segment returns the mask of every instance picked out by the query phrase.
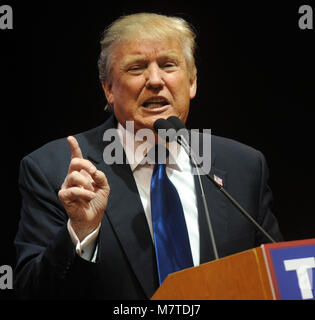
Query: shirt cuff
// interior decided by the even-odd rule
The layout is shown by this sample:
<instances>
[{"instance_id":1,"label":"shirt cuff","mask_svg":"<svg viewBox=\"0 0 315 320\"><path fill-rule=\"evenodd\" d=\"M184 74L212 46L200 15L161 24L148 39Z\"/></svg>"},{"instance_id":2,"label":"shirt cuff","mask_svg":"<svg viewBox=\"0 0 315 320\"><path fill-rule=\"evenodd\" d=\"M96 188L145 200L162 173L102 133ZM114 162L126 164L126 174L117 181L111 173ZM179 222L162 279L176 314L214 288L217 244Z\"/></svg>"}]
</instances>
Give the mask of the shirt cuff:
<instances>
[{"instance_id":1,"label":"shirt cuff","mask_svg":"<svg viewBox=\"0 0 315 320\"><path fill-rule=\"evenodd\" d=\"M80 257L86 260L90 261L95 262L96 254L95 256L96 250L96 240L99 233L100 228L101 224L91 233L87 236L80 242L80 241L77 236L70 223L70 219L69 219L67 224L67 228L73 243L74 243L76 252Z\"/></svg>"}]
</instances>

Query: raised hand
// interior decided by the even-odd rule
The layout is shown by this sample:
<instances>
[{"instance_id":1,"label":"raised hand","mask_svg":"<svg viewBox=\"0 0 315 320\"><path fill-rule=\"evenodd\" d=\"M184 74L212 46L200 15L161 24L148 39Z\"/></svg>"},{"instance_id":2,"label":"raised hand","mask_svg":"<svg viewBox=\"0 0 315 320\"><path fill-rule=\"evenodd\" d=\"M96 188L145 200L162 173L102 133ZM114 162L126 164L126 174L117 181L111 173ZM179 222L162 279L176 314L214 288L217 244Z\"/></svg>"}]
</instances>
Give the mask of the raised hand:
<instances>
[{"instance_id":1,"label":"raised hand","mask_svg":"<svg viewBox=\"0 0 315 320\"><path fill-rule=\"evenodd\" d=\"M99 225L103 216L107 203L110 190L105 174L99 170L89 161L83 158L81 150L77 141L74 136L69 136L67 139L71 149L71 161L69 167L68 173L58 194L59 198L63 205L70 219L70 224L81 242L85 237L96 229Z\"/></svg>"}]
</instances>

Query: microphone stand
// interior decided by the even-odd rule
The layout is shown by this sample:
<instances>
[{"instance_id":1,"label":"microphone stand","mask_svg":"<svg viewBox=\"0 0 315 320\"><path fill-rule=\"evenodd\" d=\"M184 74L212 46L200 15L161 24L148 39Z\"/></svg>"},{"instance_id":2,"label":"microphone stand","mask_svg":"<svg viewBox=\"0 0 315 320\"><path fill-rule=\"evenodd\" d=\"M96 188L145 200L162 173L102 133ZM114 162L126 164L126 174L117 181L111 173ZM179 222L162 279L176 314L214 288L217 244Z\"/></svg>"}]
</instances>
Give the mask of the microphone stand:
<instances>
[{"instance_id":1,"label":"microphone stand","mask_svg":"<svg viewBox=\"0 0 315 320\"><path fill-rule=\"evenodd\" d=\"M219 257L217 249L214 235L213 230L211 223L210 216L203 187L202 182L200 176L199 169L195 160L194 156L189 150L189 146L187 142L183 136L182 138L184 142L183 145L181 140L177 139L177 143L178 143L183 146L184 149L196 167L198 175L198 180L200 187L201 191L201 195L203 203L205 209L207 222L210 236L215 258L215 260L219 259ZM159 129L163 129L166 130L171 129L175 129L175 126L171 121L161 118L157 120L156 120L154 124L154 128L157 133L163 138L163 137L160 132L159 134ZM170 141L174 139L176 135L173 135ZM166 138L165 136L164 139Z\"/></svg>"},{"instance_id":2,"label":"microphone stand","mask_svg":"<svg viewBox=\"0 0 315 320\"><path fill-rule=\"evenodd\" d=\"M246 219L248 219L251 223L255 225L256 228L260 231L273 243L275 243L276 242L267 231L264 230L252 217L233 197L220 185L215 181L213 177L209 176L211 175L209 174L204 173L212 182L225 196L243 215Z\"/></svg>"},{"instance_id":3,"label":"microphone stand","mask_svg":"<svg viewBox=\"0 0 315 320\"><path fill-rule=\"evenodd\" d=\"M207 176L210 180L224 195L233 205L235 207L241 212L243 216L253 224L254 224L256 228L266 236L272 243L276 242L267 231L263 229L241 205L220 185L215 181L213 177L211 177L209 173L205 173L202 168L200 169L204 172L202 173ZM194 159L193 152L184 137L181 137L184 143L180 142L177 138L178 143L183 146L188 155L191 156L191 159ZM198 177L200 180L200 175L198 165L197 165L195 160L193 160L194 164L195 165L198 172ZM210 232L210 236L212 237L214 232ZM202 192L203 194L203 189ZM203 196L204 198L204 193Z\"/></svg>"},{"instance_id":4,"label":"microphone stand","mask_svg":"<svg viewBox=\"0 0 315 320\"><path fill-rule=\"evenodd\" d=\"M183 136L182 138L184 143L178 139L177 140L177 141L184 149L193 162L196 168L198 174L197 174L200 187L201 191L201 196L205 210L206 214L206 218L210 236L215 258L215 261L219 259L216 243L212 226L209 212L203 187L202 182L200 176L199 168L191 151L189 150L191 150Z\"/></svg>"}]
</instances>

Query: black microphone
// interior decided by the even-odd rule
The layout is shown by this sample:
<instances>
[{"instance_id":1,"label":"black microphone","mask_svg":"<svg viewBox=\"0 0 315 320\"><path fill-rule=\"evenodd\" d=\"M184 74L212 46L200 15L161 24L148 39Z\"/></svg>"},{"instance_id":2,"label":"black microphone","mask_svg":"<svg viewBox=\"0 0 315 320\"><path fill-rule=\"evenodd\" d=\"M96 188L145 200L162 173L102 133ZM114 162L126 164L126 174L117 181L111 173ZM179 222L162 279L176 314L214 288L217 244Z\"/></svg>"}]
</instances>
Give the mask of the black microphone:
<instances>
[{"instance_id":1,"label":"black microphone","mask_svg":"<svg viewBox=\"0 0 315 320\"><path fill-rule=\"evenodd\" d=\"M160 118L156 120L153 125L155 131L158 133L158 130L161 129L169 130L170 129L174 129L174 126L167 120L163 118Z\"/></svg>"},{"instance_id":2,"label":"black microphone","mask_svg":"<svg viewBox=\"0 0 315 320\"><path fill-rule=\"evenodd\" d=\"M160 136L167 142L173 141L175 139L176 135L176 130L173 124L169 121L165 119L161 118L159 118L159 119L155 121L153 125L154 129L158 134Z\"/></svg>"},{"instance_id":3,"label":"black microphone","mask_svg":"<svg viewBox=\"0 0 315 320\"><path fill-rule=\"evenodd\" d=\"M266 230L258 224L256 220L252 218L252 217L234 198L222 187L224 186L219 185L215 180L209 173L205 173L201 167L201 169L203 172L210 180L223 194L244 217L251 223L262 233L272 242L274 243L276 242ZM178 117L172 116L167 119L167 120L171 122L174 126L176 130L180 130L181 129L186 128L184 124ZM189 146L188 155L190 156L192 155L192 151L190 147ZM188 151L184 148L186 152ZM188 145L187 140L186 143Z\"/></svg>"},{"instance_id":4,"label":"black microphone","mask_svg":"<svg viewBox=\"0 0 315 320\"><path fill-rule=\"evenodd\" d=\"M215 258L216 260L220 258L219 257L215 240L212 226L209 211L204 192L202 183L198 169L197 168L198 179L200 187L202 200L206 214L206 217L210 236L213 249ZM178 121L175 119L172 120L178 124L174 125L172 121L167 120L163 119L159 119L155 121L153 126L156 132L159 134L160 130L158 129L173 129L175 133L176 134L171 134L173 140L175 139L177 130L186 128L184 124L181 128L177 129L181 124L182 123L177 117ZM177 142L182 145L188 155L192 160L196 166L197 166L196 162L190 151L185 149L187 148L186 144L188 145L187 141L186 141L185 137L182 137L183 141L183 143L178 140L177 138ZM171 116L169 119L172 118Z\"/></svg>"},{"instance_id":5,"label":"black microphone","mask_svg":"<svg viewBox=\"0 0 315 320\"><path fill-rule=\"evenodd\" d=\"M185 125L178 117L174 116L169 116L171 117L167 118L167 121L171 122L171 123L176 130L185 129L187 129Z\"/></svg>"}]
</instances>

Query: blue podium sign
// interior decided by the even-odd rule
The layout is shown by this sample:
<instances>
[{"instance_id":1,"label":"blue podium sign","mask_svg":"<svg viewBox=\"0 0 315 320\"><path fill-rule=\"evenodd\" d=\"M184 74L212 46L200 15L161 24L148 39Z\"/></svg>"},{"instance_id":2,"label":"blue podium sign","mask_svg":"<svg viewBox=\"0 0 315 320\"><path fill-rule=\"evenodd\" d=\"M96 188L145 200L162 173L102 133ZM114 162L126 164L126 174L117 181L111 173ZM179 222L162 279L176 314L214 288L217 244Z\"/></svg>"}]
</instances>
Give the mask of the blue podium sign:
<instances>
[{"instance_id":1,"label":"blue podium sign","mask_svg":"<svg viewBox=\"0 0 315 320\"><path fill-rule=\"evenodd\" d=\"M262 245L263 248L274 293L276 299L287 300L315 300L315 239L311 239L309 240L296 241Z\"/></svg>"}]
</instances>

